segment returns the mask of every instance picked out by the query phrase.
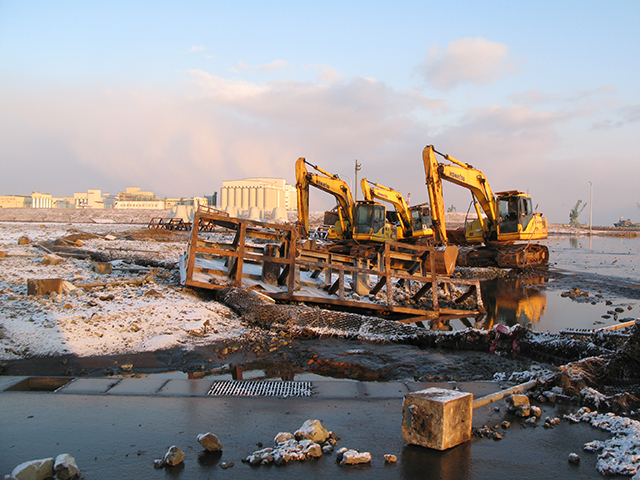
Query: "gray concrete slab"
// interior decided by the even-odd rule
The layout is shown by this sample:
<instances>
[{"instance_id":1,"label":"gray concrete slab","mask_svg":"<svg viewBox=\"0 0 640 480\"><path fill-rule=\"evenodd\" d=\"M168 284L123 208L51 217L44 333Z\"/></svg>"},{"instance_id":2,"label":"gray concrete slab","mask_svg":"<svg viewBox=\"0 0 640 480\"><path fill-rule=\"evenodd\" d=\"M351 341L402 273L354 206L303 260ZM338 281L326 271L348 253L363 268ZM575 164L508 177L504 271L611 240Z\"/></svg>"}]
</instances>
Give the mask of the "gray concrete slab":
<instances>
[{"instance_id":1,"label":"gray concrete slab","mask_svg":"<svg viewBox=\"0 0 640 480\"><path fill-rule=\"evenodd\" d=\"M313 397L328 398L354 398L361 394L362 389L357 382L327 381L318 382L314 381L312 384Z\"/></svg>"},{"instance_id":2,"label":"gray concrete slab","mask_svg":"<svg viewBox=\"0 0 640 480\"><path fill-rule=\"evenodd\" d=\"M0 392L1 392L15 385L28 378L24 376L0 376Z\"/></svg>"},{"instance_id":3,"label":"gray concrete slab","mask_svg":"<svg viewBox=\"0 0 640 480\"><path fill-rule=\"evenodd\" d=\"M158 395L171 396L206 396L212 385L213 381L209 379L195 379L191 380L173 379L167 382L157 393Z\"/></svg>"},{"instance_id":4,"label":"gray concrete slab","mask_svg":"<svg viewBox=\"0 0 640 480\"><path fill-rule=\"evenodd\" d=\"M124 379L119 378L77 378L57 391L56 393L71 394L103 394L108 392L112 388Z\"/></svg>"},{"instance_id":5,"label":"gray concrete slab","mask_svg":"<svg viewBox=\"0 0 640 480\"><path fill-rule=\"evenodd\" d=\"M107 394L112 395L153 395L160 391L163 386L171 380L159 378L161 379L145 378L123 378L123 380L108 390Z\"/></svg>"}]
</instances>

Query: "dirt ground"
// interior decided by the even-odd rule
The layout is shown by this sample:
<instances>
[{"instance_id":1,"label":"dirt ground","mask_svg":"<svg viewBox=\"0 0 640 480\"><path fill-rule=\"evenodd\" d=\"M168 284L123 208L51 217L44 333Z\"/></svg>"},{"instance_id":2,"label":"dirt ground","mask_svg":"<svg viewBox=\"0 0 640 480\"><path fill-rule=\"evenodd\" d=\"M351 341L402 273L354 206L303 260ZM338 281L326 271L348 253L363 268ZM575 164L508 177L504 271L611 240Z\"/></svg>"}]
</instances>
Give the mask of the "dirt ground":
<instances>
[{"instance_id":1,"label":"dirt ground","mask_svg":"<svg viewBox=\"0 0 640 480\"><path fill-rule=\"evenodd\" d=\"M478 351L459 351L418 347L387 342L366 342L342 338L317 338L263 329L245 323L242 316L221 304L212 293L195 291L179 286L176 263L186 244L186 235L110 226L32 225L0 223L0 248L8 254L3 260L4 272L0 277L0 303L2 310L0 329L0 375L93 376L125 375L130 376L155 374L165 372L185 372L191 379L210 375L232 375L235 379L252 370L265 377L291 379L300 374L309 373L330 377L374 381L492 380L499 374L508 379L516 372L528 372L555 371L559 365L532 360L521 355L514 358ZM580 276L551 268L544 274L554 281L545 285L546 289L596 291L605 299L618 302L627 299L640 299L640 288L636 283L584 273ZM141 285L107 285L84 289L84 294L39 299L26 295L26 278L58 275L76 285L122 281L147 275L152 267L157 268L152 281ZM92 262L99 259L125 262L122 270L104 278L91 271ZM36 243L44 247L57 245L59 254L67 257L62 266L42 266L43 251L33 247ZM17 246L18 237L28 235L33 242L28 246ZM49 345L54 330L62 337L59 344ZM31 338L41 334L43 328L54 328L37 342ZM17 324L31 323L35 329L21 331ZM152 325L162 309L162 319L157 326ZM128 347L113 347L121 342Z\"/></svg>"}]
</instances>

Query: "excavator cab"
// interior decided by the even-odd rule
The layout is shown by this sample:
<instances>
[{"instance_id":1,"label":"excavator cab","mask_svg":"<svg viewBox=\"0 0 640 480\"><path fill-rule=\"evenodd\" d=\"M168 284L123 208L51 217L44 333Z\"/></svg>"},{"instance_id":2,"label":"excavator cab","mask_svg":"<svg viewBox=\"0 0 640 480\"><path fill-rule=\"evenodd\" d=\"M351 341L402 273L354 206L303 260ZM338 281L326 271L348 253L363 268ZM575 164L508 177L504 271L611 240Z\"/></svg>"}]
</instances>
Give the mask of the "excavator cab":
<instances>
[{"instance_id":1,"label":"excavator cab","mask_svg":"<svg viewBox=\"0 0 640 480\"><path fill-rule=\"evenodd\" d=\"M431 213L428 204L421 204L409 208L411 219L411 226L414 237L425 236L433 236Z\"/></svg>"},{"instance_id":2,"label":"excavator cab","mask_svg":"<svg viewBox=\"0 0 640 480\"><path fill-rule=\"evenodd\" d=\"M357 203L354 214L353 240L362 241L368 242L373 241L381 242L395 238L392 226L387 222L386 215L386 207L381 204L367 202Z\"/></svg>"},{"instance_id":3,"label":"excavator cab","mask_svg":"<svg viewBox=\"0 0 640 480\"><path fill-rule=\"evenodd\" d=\"M543 227L531 223L535 216L532 205L531 197L523 192L517 191L497 192L498 220L497 228L498 232L498 239L505 235L516 234L519 240L522 234L528 235ZM544 230L546 230L546 221Z\"/></svg>"}]
</instances>

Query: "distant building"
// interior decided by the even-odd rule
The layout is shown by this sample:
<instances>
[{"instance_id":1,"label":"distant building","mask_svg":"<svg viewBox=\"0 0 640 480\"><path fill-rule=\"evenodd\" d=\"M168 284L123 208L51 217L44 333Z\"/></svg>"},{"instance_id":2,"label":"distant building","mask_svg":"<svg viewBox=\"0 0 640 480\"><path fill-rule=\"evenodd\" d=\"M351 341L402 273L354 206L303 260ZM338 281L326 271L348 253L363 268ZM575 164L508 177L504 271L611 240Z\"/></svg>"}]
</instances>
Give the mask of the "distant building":
<instances>
[{"instance_id":1,"label":"distant building","mask_svg":"<svg viewBox=\"0 0 640 480\"><path fill-rule=\"evenodd\" d=\"M102 194L101 190L97 189L90 189L86 192L74 193L74 203L76 208L97 208L101 209L104 208L104 203Z\"/></svg>"},{"instance_id":2,"label":"distant building","mask_svg":"<svg viewBox=\"0 0 640 480\"><path fill-rule=\"evenodd\" d=\"M52 194L46 194L38 192L34 192L31 196L32 201L31 202L31 208L54 208L53 199Z\"/></svg>"},{"instance_id":3,"label":"distant building","mask_svg":"<svg viewBox=\"0 0 640 480\"><path fill-rule=\"evenodd\" d=\"M4 195L0 197L0 208L26 208L31 207L32 197L23 195Z\"/></svg>"},{"instance_id":4,"label":"distant building","mask_svg":"<svg viewBox=\"0 0 640 480\"><path fill-rule=\"evenodd\" d=\"M165 209L165 201L157 197L150 191L143 191L138 187L127 187L124 192L120 192L114 196L110 195L103 198L103 203L105 208L124 209Z\"/></svg>"},{"instance_id":5,"label":"distant building","mask_svg":"<svg viewBox=\"0 0 640 480\"><path fill-rule=\"evenodd\" d=\"M269 178L248 178L241 180L223 181L220 198L220 207L224 209L229 206L238 208L242 210L247 210L252 207L257 207L263 210L268 211L272 210L277 207L284 208L287 210L297 210L297 196L295 187L287 184L285 179Z\"/></svg>"}]
</instances>

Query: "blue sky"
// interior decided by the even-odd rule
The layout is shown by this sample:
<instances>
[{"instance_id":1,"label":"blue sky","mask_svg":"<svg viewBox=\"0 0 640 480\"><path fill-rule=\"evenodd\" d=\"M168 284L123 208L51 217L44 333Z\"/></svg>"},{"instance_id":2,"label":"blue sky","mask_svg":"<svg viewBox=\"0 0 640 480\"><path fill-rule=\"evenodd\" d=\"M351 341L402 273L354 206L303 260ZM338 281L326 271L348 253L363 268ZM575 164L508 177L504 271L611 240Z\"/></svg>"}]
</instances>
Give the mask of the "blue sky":
<instances>
[{"instance_id":1,"label":"blue sky","mask_svg":"<svg viewBox=\"0 0 640 480\"><path fill-rule=\"evenodd\" d=\"M495 191L514 189L528 191L551 222L565 222L577 199L588 201L592 181L594 224L611 224L622 216L640 221L640 148L637 141L640 124L640 1L475 2L469 1L431 2L256 2L0 1L0 160L4 171L0 179L0 194L29 194L33 189L61 196L95 187L112 194L134 184L163 196L207 195L219 190L223 180L257 176L283 177L294 183L294 163L298 156L353 181L355 159L362 163L360 175L411 195L412 204L427 200L421 154L427 143L484 171ZM471 196L458 186L445 187L445 203L466 211ZM320 192L312 197L312 209L329 208L333 198ZM588 207L580 220L588 221Z\"/></svg>"}]
</instances>

